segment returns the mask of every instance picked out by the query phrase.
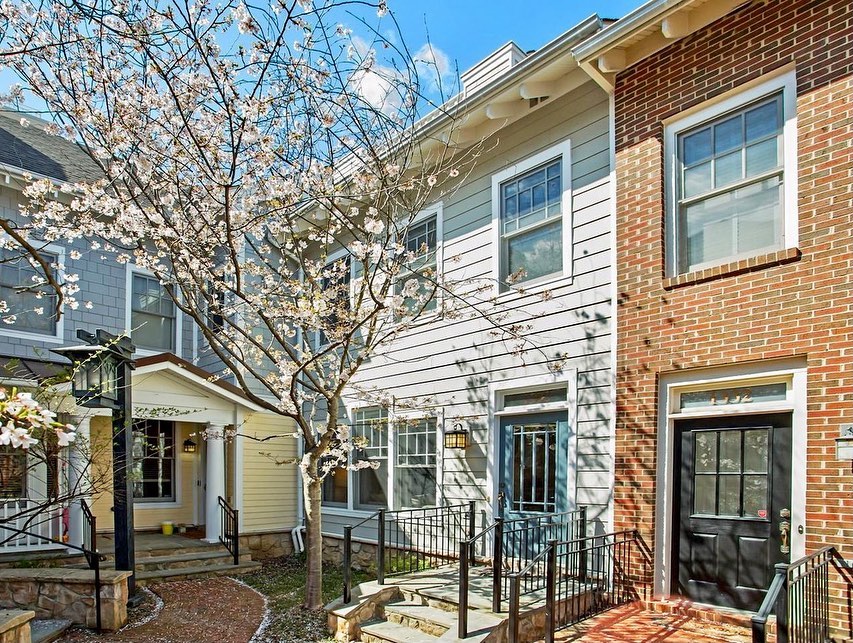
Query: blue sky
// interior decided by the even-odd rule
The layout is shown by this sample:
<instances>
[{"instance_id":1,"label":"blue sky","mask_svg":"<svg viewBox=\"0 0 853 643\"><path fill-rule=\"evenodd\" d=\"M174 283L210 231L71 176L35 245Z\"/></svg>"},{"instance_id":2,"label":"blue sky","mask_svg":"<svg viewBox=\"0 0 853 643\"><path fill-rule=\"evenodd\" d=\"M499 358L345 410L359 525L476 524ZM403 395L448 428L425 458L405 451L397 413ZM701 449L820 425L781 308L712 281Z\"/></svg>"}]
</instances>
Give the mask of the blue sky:
<instances>
[{"instance_id":1,"label":"blue sky","mask_svg":"<svg viewBox=\"0 0 853 643\"><path fill-rule=\"evenodd\" d=\"M604 18L620 18L644 2L644 0L599 0L595 2L580 2L575 0L456 0L389 0L389 7L395 14L407 46L414 52L426 42L428 29L430 43L448 56L449 61L456 61L460 74L511 39L524 50L537 49L594 13Z\"/></svg>"}]
</instances>

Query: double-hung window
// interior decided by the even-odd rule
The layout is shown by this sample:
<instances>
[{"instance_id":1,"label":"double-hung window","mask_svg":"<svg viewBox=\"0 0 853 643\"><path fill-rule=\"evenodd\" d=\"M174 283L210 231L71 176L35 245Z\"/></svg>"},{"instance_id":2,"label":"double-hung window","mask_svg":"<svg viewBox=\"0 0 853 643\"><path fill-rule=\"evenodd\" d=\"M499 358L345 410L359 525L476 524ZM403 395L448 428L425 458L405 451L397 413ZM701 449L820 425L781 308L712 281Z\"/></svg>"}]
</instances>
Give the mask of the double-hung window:
<instances>
[{"instance_id":1,"label":"double-hung window","mask_svg":"<svg viewBox=\"0 0 853 643\"><path fill-rule=\"evenodd\" d=\"M10 331L52 336L58 336L58 325L55 311L57 296L52 287L46 284L40 267L36 267L29 258L14 250L0 249L0 301L5 302L5 310L0 313L0 318L7 321ZM58 253L41 252L41 257L51 266L57 265L59 261Z\"/></svg>"},{"instance_id":2,"label":"double-hung window","mask_svg":"<svg viewBox=\"0 0 853 643\"><path fill-rule=\"evenodd\" d=\"M371 509L377 507L387 507L388 455L388 414L386 409L381 407L356 409L352 434L357 446L353 453L353 463L368 462L369 466L355 470L356 483L354 487L354 505L356 509Z\"/></svg>"},{"instance_id":3,"label":"double-hung window","mask_svg":"<svg viewBox=\"0 0 853 643\"><path fill-rule=\"evenodd\" d=\"M175 352L176 344L176 311L175 304L157 278L142 273L131 273L131 299L130 312L131 338L136 347L146 350L168 352Z\"/></svg>"},{"instance_id":4,"label":"double-hung window","mask_svg":"<svg viewBox=\"0 0 853 643\"><path fill-rule=\"evenodd\" d=\"M518 283L534 283L571 275L571 254L570 143L566 141L518 163L494 175L492 180L493 217L497 230L497 241L499 248L496 276L502 288Z\"/></svg>"},{"instance_id":5,"label":"double-hung window","mask_svg":"<svg viewBox=\"0 0 853 643\"><path fill-rule=\"evenodd\" d=\"M175 426L173 422L156 420L139 420L133 422L133 494L135 499L152 502L171 501L175 500Z\"/></svg>"},{"instance_id":6,"label":"double-hung window","mask_svg":"<svg viewBox=\"0 0 853 643\"><path fill-rule=\"evenodd\" d=\"M27 454L26 450L9 446L0 446L0 499L17 499L27 497Z\"/></svg>"},{"instance_id":7,"label":"double-hung window","mask_svg":"<svg viewBox=\"0 0 853 643\"><path fill-rule=\"evenodd\" d=\"M322 281L323 294L326 298L327 312L323 320L324 328L318 331L316 335L316 348L318 349L329 344L330 340L334 340L340 325L348 323L341 317L349 312L351 306L352 264L350 254L328 262Z\"/></svg>"},{"instance_id":8,"label":"double-hung window","mask_svg":"<svg viewBox=\"0 0 853 643\"><path fill-rule=\"evenodd\" d=\"M794 93L790 78L784 76L691 115L668 127L668 139L673 161L670 175L674 184L671 188L669 274L683 274L778 250L796 245L795 185L796 181L796 144L790 104Z\"/></svg>"},{"instance_id":9,"label":"double-hung window","mask_svg":"<svg viewBox=\"0 0 853 643\"><path fill-rule=\"evenodd\" d=\"M437 433L436 418L402 419L396 422L394 439L396 450L396 457L394 463L394 505L396 509L436 506L437 476Z\"/></svg>"},{"instance_id":10,"label":"double-hung window","mask_svg":"<svg viewBox=\"0 0 853 643\"><path fill-rule=\"evenodd\" d=\"M440 294L438 289L440 264L440 211L418 218L408 228L403 240L403 245L407 254L412 259L406 262L397 277L397 291L403 295L406 308L414 316L436 310ZM418 284L416 289L410 286L414 283Z\"/></svg>"}]
</instances>

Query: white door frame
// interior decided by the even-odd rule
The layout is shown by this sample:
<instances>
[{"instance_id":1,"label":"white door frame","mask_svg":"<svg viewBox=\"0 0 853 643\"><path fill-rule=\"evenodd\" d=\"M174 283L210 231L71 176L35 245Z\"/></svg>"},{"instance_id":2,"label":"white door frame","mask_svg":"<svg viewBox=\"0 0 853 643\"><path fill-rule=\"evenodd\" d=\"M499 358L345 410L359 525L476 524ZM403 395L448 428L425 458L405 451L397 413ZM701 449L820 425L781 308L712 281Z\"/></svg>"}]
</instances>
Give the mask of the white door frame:
<instances>
[{"instance_id":1,"label":"white door frame","mask_svg":"<svg viewBox=\"0 0 853 643\"><path fill-rule=\"evenodd\" d=\"M654 561L654 595L669 596L673 578L677 578L677 569L671 569L673 517L678 501L673 495L675 477L674 464L674 424L677 419L763 414L778 412L792 412L792 430L791 559L796 560L805 554L806 459L807 429L806 419L807 375L805 359L789 359L663 374L659 386L657 456ZM772 382L787 382L786 399L775 402L760 402L752 404L730 405L686 411L679 409L679 394L690 391L761 384Z\"/></svg>"}]
</instances>

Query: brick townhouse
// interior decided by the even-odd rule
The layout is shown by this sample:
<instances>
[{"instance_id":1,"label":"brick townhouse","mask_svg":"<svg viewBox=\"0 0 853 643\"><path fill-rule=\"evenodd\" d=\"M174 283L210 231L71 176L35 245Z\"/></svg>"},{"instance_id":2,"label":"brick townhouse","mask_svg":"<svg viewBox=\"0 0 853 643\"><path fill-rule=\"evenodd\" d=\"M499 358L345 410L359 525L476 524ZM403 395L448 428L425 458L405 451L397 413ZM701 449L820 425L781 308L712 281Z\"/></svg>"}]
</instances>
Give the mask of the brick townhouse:
<instances>
[{"instance_id":1,"label":"brick townhouse","mask_svg":"<svg viewBox=\"0 0 853 643\"><path fill-rule=\"evenodd\" d=\"M850 461L836 458L836 439L853 421L853 13L849 0L746 2L650 1L574 50L582 66L611 94L615 126L613 147L617 190L617 424L615 438L615 528L638 527L654 546L656 592L718 605L755 611L763 599L777 562L791 562L831 544L848 560L853 558L853 472ZM835 627L849 638L849 588L835 581Z\"/></svg>"}]
</instances>

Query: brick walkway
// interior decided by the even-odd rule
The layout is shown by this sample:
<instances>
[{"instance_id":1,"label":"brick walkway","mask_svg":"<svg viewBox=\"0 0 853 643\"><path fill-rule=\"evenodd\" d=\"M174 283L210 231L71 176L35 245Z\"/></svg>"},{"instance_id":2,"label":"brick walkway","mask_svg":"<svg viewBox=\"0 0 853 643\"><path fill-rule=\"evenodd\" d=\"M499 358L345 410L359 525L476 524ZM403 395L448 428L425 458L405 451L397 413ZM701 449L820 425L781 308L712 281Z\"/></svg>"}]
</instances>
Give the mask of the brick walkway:
<instances>
[{"instance_id":1,"label":"brick walkway","mask_svg":"<svg viewBox=\"0 0 853 643\"><path fill-rule=\"evenodd\" d=\"M61 639L61 643L79 643L85 641L128 643L171 643L178 641L185 643L248 643L259 627L265 615L264 599L252 589L229 578L211 578L199 580L170 582L154 585L149 588L162 600L162 608L148 621L140 620L132 621L123 629L116 633L106 634L99 637L87 631L77 630Z\"/></svg>"},{"instance_id":2,"label":"brick walkway","mask_svg":"<svg viewBox=\"0 0 853 643\"><path fill-rule=\"evenodd\" d=\"M747 630L738 626L721 623L713 623L680 614L663 613L645 610L640 604L630 604L604 613L558 633L556 639L560 641L580 641L584 643L607 643L617 641L635 643L749 643L751 638Z\"/></svg>"}]
</instances>

